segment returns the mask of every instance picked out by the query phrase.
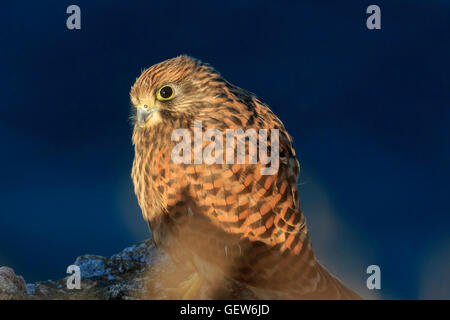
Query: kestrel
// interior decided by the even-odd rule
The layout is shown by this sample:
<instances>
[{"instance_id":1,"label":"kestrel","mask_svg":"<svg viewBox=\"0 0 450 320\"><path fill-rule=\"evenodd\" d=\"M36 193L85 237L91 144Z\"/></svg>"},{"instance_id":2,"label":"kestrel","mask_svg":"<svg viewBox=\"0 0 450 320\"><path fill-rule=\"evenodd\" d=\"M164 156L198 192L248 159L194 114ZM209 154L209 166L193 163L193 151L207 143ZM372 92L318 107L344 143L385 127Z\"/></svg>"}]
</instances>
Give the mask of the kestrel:
<instances>
[{"instance_id":1,"label":"kestrel","mask_svg":"<svg viewBox=\"0 0 450 320\"><path fill-rule=\"evenodd\" d=\"M135 192L144 217L148 222L155 244L168 252L176 264L190 269L193 275L180 288L181 297L198 298L200 285L204 283L215 289L209 298L223 297L223 290L229 283L246 285L258 298L307 299L356 299L361 298L328 272L315 259L303 214L300 208L297 184L299 168L291 138L281 122L268 106L251 93L228 82L211 66L189 56L180 56L151 66L141 74L131 89L130 96L133 107L135 121L132 140L135 147L135 156L132 171ZM225 141L226 131L247 132L251 129L258 133L262 129L278 131L278 141L267 140L267 152L277 155L276 171L266 175L263 170L271 165L257 154L258 161L250 161L251 147L261 148L261 142L256 143L246 136L240 141L238 136L233 137L234 145L227 145L222 154L218 148L213 151L215 162L194 158L200 154L192 151L200 146L203 150L222 136ZM201 137L208 131L215 133L215 139L202 139L199 144L193 139L189 143L192 148L184 157L184 162L174 161L174 151L179 143L179 132L195 136L195 125L200 123ZM237 161L238 152L234 152L239 141L245 143L244 163Z\"/></svg>"}]
</instances>

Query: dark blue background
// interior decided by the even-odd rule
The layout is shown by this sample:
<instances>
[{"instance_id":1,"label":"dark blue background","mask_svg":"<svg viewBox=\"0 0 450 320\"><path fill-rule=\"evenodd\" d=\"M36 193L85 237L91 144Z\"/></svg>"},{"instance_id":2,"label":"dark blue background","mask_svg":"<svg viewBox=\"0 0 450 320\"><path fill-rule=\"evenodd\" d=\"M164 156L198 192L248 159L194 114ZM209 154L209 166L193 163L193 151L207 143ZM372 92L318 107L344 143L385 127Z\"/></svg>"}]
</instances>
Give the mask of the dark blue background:
<instances>
[{"instance_id":1,"label":"dark blue background","mask_svg":"<svg viewBox=\"0 0 450 320\"><path fill-rule=\"evenodd\" d=\"M3 5L1 20L0 137L0 264L12 267L29 282L63 277L67 266L79 255L87 253L110 255L149 236L134 195L130 174L132 159L129 89L144 68L163 60L185 53L209 62L231 82L254 92L272 107L292 135L302 168L300 184L302 206L306 215L317 256L328 268L365 297L384 298L450 298L449 173L450 3L446 1L344 1L283 1L19 1ZM382 289L376 293L365 289L366 267L371 264L379 264L382 274ZM370 31L365 26L367 5L376 3L382 9L382 30ZM66 9L71 3L81 6L82 29L74 32L66 28Z\"/></svg>"}]
</instances>

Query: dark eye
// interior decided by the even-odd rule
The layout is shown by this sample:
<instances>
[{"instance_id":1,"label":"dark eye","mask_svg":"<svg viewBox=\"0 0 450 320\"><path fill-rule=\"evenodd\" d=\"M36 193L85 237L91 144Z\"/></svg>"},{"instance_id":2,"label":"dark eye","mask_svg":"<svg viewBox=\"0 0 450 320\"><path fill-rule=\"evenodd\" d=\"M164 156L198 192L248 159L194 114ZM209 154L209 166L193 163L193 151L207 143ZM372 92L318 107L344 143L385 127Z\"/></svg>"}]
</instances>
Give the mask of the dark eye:
<instances>
[{"instance_id":1,"label":"dark eye","mask_svg":"<svg viewBox=\"0 0 450 320\"><path fill-rule=\"evenodd\" d=\"M173 96L174 94L174 90L170 85L166 85L162 87L161 87L158 92L157 95L157 99L162 101L166 100L170 100Z\"/></svg>"}]
</instances>

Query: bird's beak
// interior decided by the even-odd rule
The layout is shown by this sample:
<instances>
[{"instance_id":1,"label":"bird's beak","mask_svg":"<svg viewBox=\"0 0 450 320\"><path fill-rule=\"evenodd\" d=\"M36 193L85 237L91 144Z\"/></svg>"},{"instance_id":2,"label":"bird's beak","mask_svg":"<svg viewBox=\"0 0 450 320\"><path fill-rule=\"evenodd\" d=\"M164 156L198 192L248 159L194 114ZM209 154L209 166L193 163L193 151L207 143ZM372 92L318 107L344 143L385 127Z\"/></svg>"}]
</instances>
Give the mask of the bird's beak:
<instances>
[{"instance_id":1,"label":"bird's beak","mask_svg":"<svg viewBox=\"0 0 450 320\"><path fill-rule=\"evenodd\" d=\"M158 110L158 108L157 107L151 108L146 108L142 106L138 106L137 109L137 118L138 124L141 124L147 120L154 112Z\"/></svg>"}]
</instances>

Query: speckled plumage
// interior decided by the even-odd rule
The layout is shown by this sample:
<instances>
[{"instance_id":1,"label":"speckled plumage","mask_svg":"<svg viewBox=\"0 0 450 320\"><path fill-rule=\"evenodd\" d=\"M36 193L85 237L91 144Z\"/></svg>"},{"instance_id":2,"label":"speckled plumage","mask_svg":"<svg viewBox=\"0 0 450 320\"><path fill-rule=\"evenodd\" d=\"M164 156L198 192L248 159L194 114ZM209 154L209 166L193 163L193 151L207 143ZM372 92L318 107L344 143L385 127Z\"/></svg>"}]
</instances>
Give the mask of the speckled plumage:
<instances>
[{"instance_id":1,"label":"speckled plumage","mask_svg":"<svg viewBox=\"0 0 450 320\"><path fill-rule=\"evenodd\" d=\"M300 208L297 186L299 166L291 140L282 123L263 102L253 94L229 83L210 66L188 56L181 56L157 64L144 71L131 89L130 96L134 107L145 104L159 108L145 123L135 125L132 139L135 146L135 157L132 172L136 195L144 216L148 222L155 242L169 252L177 263L191 266L211 283L220 283L231 279L247 285L261 298L294 298L345 299L358 297L327 272L315 259L311 246L304 217ZM171 150L177 143L170 140L173 129L184 128L193 131L193 121L202 121L203 130L215 128L223 132L227 129L279 129L279 171L273 175L261 175L262 164L174 164L171 160ZM157 89L166 84L171 84L175 89L175 97L169 101L159 101L155 98Z\"/></svg>"}]
</instances>

